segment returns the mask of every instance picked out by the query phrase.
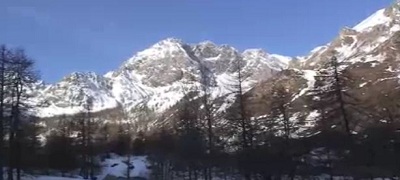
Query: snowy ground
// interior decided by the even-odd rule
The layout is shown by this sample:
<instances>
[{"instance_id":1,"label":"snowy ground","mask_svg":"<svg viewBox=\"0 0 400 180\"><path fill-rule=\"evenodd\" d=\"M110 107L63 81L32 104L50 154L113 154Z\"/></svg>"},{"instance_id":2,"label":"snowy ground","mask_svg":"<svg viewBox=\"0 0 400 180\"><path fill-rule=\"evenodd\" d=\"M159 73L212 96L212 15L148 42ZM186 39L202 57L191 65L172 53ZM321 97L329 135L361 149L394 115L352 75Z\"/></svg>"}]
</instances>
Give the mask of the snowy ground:
<instances>
[{"instance_id":1,"label":"snowy ground","mask_svg":"<svg viewBox=\"0 0 400 180\"><path fill-rule=\"evenodd\" d=\"M21 179L26 180L78 180L80 179L74 178L61 177L49 176L38 176L36 177L25 177Z\"/></svg>"},{"instance_id":2,"label":"snowy ground","mask_svg":"<svg viewBox=\"0 0 400 180\"><path fill-rule=\"evenodd\" d=\"M127 173L127 163L128 157L124 157L113 155L110 159L106 159L103 163L103 168L102 173L99 177L100 180L104 178L107 174L119 177L126 177ZM130 162L133 167L130 171L130 176L133 177L140 177L149 178L150 174L150 170L147 168L149 164L145 156L131 156L130 158Z\"/></svg>"},{"instance_id":3,"label":"snowy ground","mask_svg":"<svg viewBox=\"0 0 400 180\"><path fill-rule=\"evenodd\" d=\"M112 154L111 158L107 159L103 162L101 162L102 167L102 171L101 172L97 177L98 180L101 180L108 175L112 175L118 177L126 177L127 173L127 163L128 157L123 157ZM147 160L146 156L131 156L130 158L130 162L133 168L131 168L130 173L130 177L141 177L146 178L148 179L150 175L150 171L147 167L149 166L149 162ZM83 178L70 178L66 177L46 176L26 176L21 179L26 180L80 180Z\"/></svg>"}]
</instances>

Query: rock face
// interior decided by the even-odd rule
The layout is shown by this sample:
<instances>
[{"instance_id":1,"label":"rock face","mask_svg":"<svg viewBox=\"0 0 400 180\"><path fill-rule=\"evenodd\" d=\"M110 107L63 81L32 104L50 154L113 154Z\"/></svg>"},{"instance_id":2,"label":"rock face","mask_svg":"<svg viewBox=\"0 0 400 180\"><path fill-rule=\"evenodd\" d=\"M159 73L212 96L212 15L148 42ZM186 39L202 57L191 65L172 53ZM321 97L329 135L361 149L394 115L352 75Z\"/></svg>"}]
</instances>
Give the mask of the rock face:
<instances>
[{"instance_id":1,"label":"rock face","mask_svg":"<svg viewBox=\"0 0 400 180\"><path fill-rule=\"evenodd\" d=\"M266 116L273 85L284 83L288 86L296 109L307 121L303 127L312 128L315 124L320 112L310 109L309 92L318 87L320 83L316 76L325 75L332 56L336 56L341 64L340 69L344 74L352 79L351 93L359 99L365 107L378 112L383 111L384 98L389 99L398 98L400 91L399 81L400 33L400 1L387 8L379 10L368 18L352 28L344 28L336 38L326 45L315 48L308 56L293 58L272 54L259 49L250 49L240 52L229 45L217 45L209 41L202 42L197 44L188 44L173 38L165 39L142 51L137 53L121 65L121 67L104 75L97 75L93 73L73 73L54 85L38 85L33 89L34 102L39 105L36 114L41 117L50 117L65 114L74 114L82 110L85 99L92 98L94 103L94 111L98 112L115 109L119 109L134 117L146 110L157 116L161 116L167 112L173 112L176 105L187 93L195 91L201 87L201 72L205 73L212 87L211 92L213 98L223 101L232 101L230 94L235 81L237 62L241 62L242 73L246 78L244 84L250 104L249 109L254 117ZM229 108L229 103L221 103L220 112ZM144 124L154 124L151 119ZM355 128L359 124L352 124Z\"/></svg>"},{"instance_id":2,"label":"rock face","mask_svg":"<svg viewBox=\"0 0 400 180\"><path fill-rule=\"evenodd\" d=\"M50 117L65 114L74 114L83 110L84 104L88 98L93 99L93 111L98 112L122 107L123 111L133 116L137 113L138 109L145 108L156 113L161 114L182 99L185 93L199 89L202 71L208 77L212 90L213 98L222 97L231 92L236 71L236 62L240 61L246 78L246 89L250 89L256 83L268 79L282 69L286 69L291 58L282 56L269 54L262 50L246 50L242 53L229 45L217 45L209 41L193 44L188 44L172 37L161 41L135 55L123 63L117 70L109 72L102 76L92 72L86 73L72 73L54 85L39 85L34 92L34 102L39 105L35 114L41 117Z\"/></svg>"}]
</instances>

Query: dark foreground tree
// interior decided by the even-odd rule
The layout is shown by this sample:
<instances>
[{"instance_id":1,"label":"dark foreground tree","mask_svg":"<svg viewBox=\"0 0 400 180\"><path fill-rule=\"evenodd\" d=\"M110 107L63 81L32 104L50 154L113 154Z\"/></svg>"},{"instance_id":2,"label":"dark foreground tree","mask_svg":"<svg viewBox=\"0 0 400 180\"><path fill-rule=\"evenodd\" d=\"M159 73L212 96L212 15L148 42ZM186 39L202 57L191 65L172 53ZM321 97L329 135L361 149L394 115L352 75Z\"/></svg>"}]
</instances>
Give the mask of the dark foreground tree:
<instances>
[{"instance_id":1,"label":"dark foreground tree","mask_svg":"<svg viewBox=\"0 0 400 180\"><path fill-rule=\"evenodd\" d=\"M312 108L320 112L323 119L320 119L319 124L322 129L327 129L337 127L341 128L344 132L350 136L352 133L351 124L356 122L351 122L352 117L349 112L357 112L355 107L357 106L359 102L351 93L351 85L352 83L351 72L346 69L341 71L341 62L333 55L330 62L327 66L327 70L321 71L321 75L315 77L317 80L316 85L316 89L314 89L312 94L313 96Z\"/></svg>"},{"instance_id":2,"label":"dark foreground tree","mask_svg":"<svg viewBox=\"0 0 400 180\"><path fill-rule=\"evenodd\" d=\"M31 84L37 81L38 77L37 73L34 69L34 61L27 57L23 50L14 50L10 51L9 60L7 61L8 65L7 78L7 91L9 94L8 96L10 104L9 122L9 130L8 134L9 138L9 152L8 156L9 158L8 179L11 180L13 179L13 173L16 168L16 176L17 180L21 179L22 157L21 159L22 147L22 138L23 130L21 126L21 122L27 119L27 114L25 113L30 107L26 103L29 97L27 91Z\"/></svg>"}]
</instances>

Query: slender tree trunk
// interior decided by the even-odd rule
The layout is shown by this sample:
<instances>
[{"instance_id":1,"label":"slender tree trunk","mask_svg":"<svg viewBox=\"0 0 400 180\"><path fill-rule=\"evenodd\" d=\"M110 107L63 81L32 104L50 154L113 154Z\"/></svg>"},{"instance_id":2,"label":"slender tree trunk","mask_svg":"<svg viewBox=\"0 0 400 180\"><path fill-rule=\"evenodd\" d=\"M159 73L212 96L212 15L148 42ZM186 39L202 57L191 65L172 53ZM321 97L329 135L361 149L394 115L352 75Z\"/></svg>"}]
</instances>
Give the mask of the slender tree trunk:
<instances>
[{"instance_id":1,"label":"slender tree trunk","mask_svg":"<svg viewBox=\"0 0 400 180\"><path fill-rule=\"evenodd\" d=\"M22 158L22 151L21 147L22 135L22 131L20 123L20 113L21 99L23 91L23 85L21 79L21 77L18 77L17 80L17 94L15 112L15 122L16 142L15 142L17 154L16 156L17 174L17 180L20 180L21 178Z\"/></svg>"},{"instance_id":2,"label":"slender tree trunk","mask_svg":"<svg viewBox=\"0 0 400 180\"><path fill-rule=\"evenodd\" d=\"M18 129L16 135L16 142L15 142L17 154L16 157L16 163L17 167L16 165L17 175L17 180L21 180L21 175L22 161L22 157L21 140L21 131L22 130Z\"/></svg>"},{"instance_id":3,"label":"slender tree trunk","mask_svg":"<svg viewBox=\"0 0 400 180\"><path fill-rule=\"evenodd\" d=\"M87 146L86 141L87 143L86 136L87 132L86 131L86 121L84 117L82 117L81 122L81 128L82 140L81 144L82 152L82 166L81 171L84 179L88 179L87 166Z\"/></svg>"},{"instance_id":4,"label":"slender tree trunk","mask_svg":"<svg viewBox=\"0 0 400 180\"><path fill-rule=\"evenodd\" d=\"M201 176L204 180L208 180L207 172L206 168L202 168L200 171L200 178Z\"/></svg>"},{"instance_id":5,"label":"slender tree trunk","mask_svg":"<svg viewBox=\"0 0 400 180\"><path fill-rule=\"evenodd\" d=\"M286 108L284 104L282 104L281 107L281 112L283 116L283 121L284 129L285 141L287 147L288 145L288 144L290 136L290 121L286 111Z\"/></svg>"},{"instance_id":6,"label":"slender tree trunk","mask_svg":"<svg viewBox=\"0 0 400 180\"><path fill-rule=\"evenodd\" d=\"M14 178L15 154L15 143L14 145L15 137L15 112L14 114L15 109L14 105L12 105L11 110L11 114L9 118L9 137L8 142L9 146L8 151L8 180L13 180ZM12 89L11 96L12 99L16 98L15 97L15 89Z\"/></svg>"},{"instance_id":7,"label":"slender tree trunk","mask_svg":"<svg viewBox=\"0 0 400 180\"><path fill-rule=\"evenodd\" d=\"M94 155L92 134L93 128L91 116L91 107L89 107L88 110L87 115L88 115L87 119L88 125L87 133L88 132L87 138L88 142L87 141L88 147L89 166L90 165L89 171L89 175L90 179L94 179Z\"/></svg>"},{"instance_id":8,"label":"slender tree trunk","mask_svg":"<svg viewBox=\"0 0 400 180\"><path fill-rule=\"evenodd\" d=\"M208 152L209 158L208 156L207 166L205 169L205 178L206 180L210 180L212 175L211 174L209 168L211 168L211 161L209 161L209 160L213 154L214 149L213 144L214 146L213 134L213 130L212 123L213 125L212 115L213 117L210 103L209 88L209 83L207 75L204 69L202 70L203 90L203 94L204 92L203 99L203 103L205 112L205 116L207 125L208 148Z\"/></svg>"},{"instance_id":9,"label":"slender tree trunk","mask_svg":"<svg viewBox=\"0 0 400 180\"><path fill-rule=\"evenodd\" d=\"M8 171L7 169L8 176L8 180L13 180L13 170L14 166L15 152L13 149L14 149L14 133L12 129L13 129L11 124L10 129L9 136L9 140L8 159ZM10 118L10 122L11 120L13 118Z\"/></svg>"},{"instance_id":10,"label":"slender tree trunk","mask_svg":"<svg viewBox=\"0 0 400 180\"><path fill-rule=\"evenodd\" d=\"M14 169L16 166L16 160L17 152L15 140L16 126L17 124L16 120L15 105L13 104L11 108L10 123L9 121L10 126L9 131L9 155L8 180L13 180L14 178ZM12 92L11 96L14 100L16 92L16 90L12 88Z\"/></svg>"},{"instance_id":11,"label":"slender tree trunk","mask_svg":"<svg viewBox=\"0 0 400 180\"><path fill-rule=\"evenodd\" d=\"M334 64L334 74L336 90L336 94L337 94L340 106L340 110L343 117L345 131L350 137L351 135L351 131L349 125L349 121L347 115L346 108L345 110L345 105L342 93L342 87L340 83L340 79L338 69L338 65L337 58L333 56L332 60Z\"/></svg>"},{"instance_id":12,"label":"slender tree trunk","mask_svg":"<svg viewBox=\"0 0 400 180\"><path fill-rule=\"evenodd\" d=\"M227 180L227 173L228 172L224 171L224 180Z\"/></svg>"},{"instance_id":13,"label":"slender tree trunk","mask_svg":"<svg viewBox=\"0 0 400 180\"><path fill-rule=\"evenodd\" d=\"M4 144L4 120L5 122L4 113L4 105L5 77L5 66L6 56L5 52L6 50L4 46L2 46L0 50L1 51L0 68L0 114L0 180L3 180L4 178L4 164L5 159Z\"/></svg>"},{"instance_id":14,"label":"slender tree trunk","mask_svg":"<svg viewBox=\"0 0 400 180\"><path fill-rule=\"evenodd\" d=\"M198 175L197 168L195 168L194 171L194 179L197 180L198 179Z\"/></svg>"},{"instance_id":15,"label":"slender tree trunk","mask_svg":"<svg viewBox=\"0 0 400 180\"><path fill-rule=\"evenodd\" d=\"M189 180L192 180L192 169L193 168L189 167Z\"/></svg>"},{"instance_id":16,"label":"slender tree trunk","mask_svg":"<svg viewBox=\"0 0 400 180\"><path fill-rule=\"evenodd\" d=\"M251 126L248 121L247 118L245 104L243 96L243 87L242 85L243 81L243 77L241 71L241 69L242 71L240 62L239 60L238 67L238 89L239 103L240 109L241 123L243 143L243 147L244 151L247 151L248 150L250 146L248 137L248 133L247 126ZM251 173L245 168L244 176L246 180L250 180L251 178ZM245 152L245 159L249 159L248 154L249 153Z\"/></svg>"}]
</instances>

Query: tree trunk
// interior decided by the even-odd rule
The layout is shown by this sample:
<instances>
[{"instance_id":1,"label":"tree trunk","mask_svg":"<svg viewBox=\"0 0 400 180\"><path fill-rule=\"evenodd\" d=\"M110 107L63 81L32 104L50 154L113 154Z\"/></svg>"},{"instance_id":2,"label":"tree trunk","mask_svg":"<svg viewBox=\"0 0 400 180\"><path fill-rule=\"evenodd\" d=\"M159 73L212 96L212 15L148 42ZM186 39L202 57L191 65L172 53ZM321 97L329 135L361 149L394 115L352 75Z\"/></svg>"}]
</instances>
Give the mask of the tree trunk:
<instances>
[{"instance_id":1,"label":"tree trunk","mask_svg":"<svg viewBox=\"0 0 400 180\"><path fill-rule=\"evenodd\" d=\"M87 156L86 135L86 126L85 119L84 116L82 120L81 118L81 128L82 140L81 144L82 152L82 168L81 166L82 175L84 179L88 179L87 164Z\"/></svg>"},{"instance_id":2,"label":"tree trunk","mask_svg":"<svg viewBox=\"0 0 400 180\"><path fill-rule=\"evenodd\" d=\"M194 179L197 180L198 178L198 174L197 169L194 169Z\"/></svg>"},{"instance_id":3,"label":"tree trunk","mask_svg":"<svg viewBox=\"0 0 400 180\"><path fill-rule=\"evenodd\" d=\"M346 108L345 110L345 105L342 93L342 87L340 83L340 79L338 69L338 65L336 57L334 57L332 58L334 65L334 74L336 89L336 94L337 94L340 106L340 110L343 117L345 131L350 137L351 135L351 131L349 125L349 121L347 115Z\"/></svg>"},{"instance_id":4,"label":"tree trunk","mask_svg":"<svg viewBox=\"0 0 400 180\"><path fill-rule=\"evenodd\" d=\"M209 180L208 177L208 172L207 167L206 167L202 169L202 176L204 179L205 180Z\"/></svg>"},{"instance_id":5,"label":"tree trunk","mask_svg":"<svg viewBox=\"0 0 400 180\"><path fill-rule=\"evenodd\" d=\"M13 180L14 178L14 176L15 160L16 155L15 142L14 124L13 119L11 116L10 118L9 143L9 151L8 153L9 157L8 162L8 180Z\"/></svg>"},{"instance_id":6,"label":"tree trunk","mask_svg":"<svg viewBox=\"0 0 400 180\"><path fill-rule=\"evenodd\" d=\"M188 171L189 180L192 180L192 172L190 167L189 166Z\"/></svg>"},{"instance_id":7,"label":"tree trunk","mask_svg":"<svg viewBox=\"0 0 400 180\"><path fill-rule=\"evenodd\" d=\"M16 156L17 180L20 180L21 178L21 158L22 154L21 145L22 138L21 135L20 118L20 113L21 99L23 90L23 86L20 77L19 77L16 84L17 88L17 92L15 112L14 118L16 137L15 143L16 147L17 154Z\"/></svg>"},{"instance_id":8,"label":"tree trunk","mask_svg":"<svg viewBox=\"0 0 400 180\"><path fill-rule=\"evenodd\" d=\"M4 166L5 162L4 141L4 120L5 122L4 115L4 98L5 78L5 65L6 57L5 52L6 50L4 46L2 46L0 50L1 50L1 56L0 63L1 63L0 70L1 72L0 77L0 180L3 180L4 178Z\"/></svg>"},{"instance_id":9,"label":"tree trunk","mask_svg":"<svg viewBox=\"0 0 400 180\"><path fill-rule=\"evenodd\" d=\"M21 155L22 157L21 141L21 130L17 130L16 140L15 144L16 142L16 152L17 150L16 163L17 176L16 178L17 180L21 180L21 175L22 161L21 163L22 158Z\"/></svg>"}]
</instances>

